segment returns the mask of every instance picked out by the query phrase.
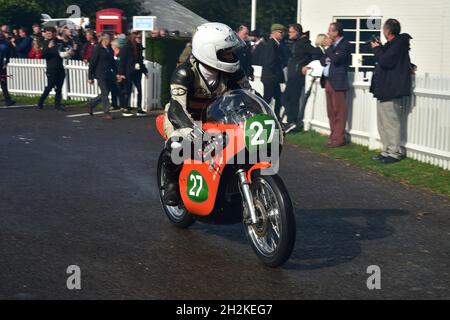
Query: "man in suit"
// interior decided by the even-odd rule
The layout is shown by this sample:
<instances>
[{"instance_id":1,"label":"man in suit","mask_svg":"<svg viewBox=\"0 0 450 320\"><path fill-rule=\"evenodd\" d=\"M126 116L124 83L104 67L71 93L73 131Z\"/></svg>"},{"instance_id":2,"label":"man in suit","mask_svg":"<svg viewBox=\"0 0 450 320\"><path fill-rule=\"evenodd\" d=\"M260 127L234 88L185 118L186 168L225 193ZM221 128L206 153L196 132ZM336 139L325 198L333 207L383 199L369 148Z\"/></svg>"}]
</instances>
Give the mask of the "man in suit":
<instances>
[{"instance_id":1,"label":"man in suit","mask_svg":"<svg viewBox=\"0 0 450 320\"><path fill-rule=\"evenodd\" d=\"M246 43L246 46L236 50L236 54L241 64L241 67L247 77L250 81L254 81L254 70L252 66L252 49L251 45L249 41L249 31L248 27L244 26L240 26L237 32L238 36Z\"/></svg>"},{"instance_id":2,"label":"man in suit","mask_svg":"<svg viewBox=\"0 0 450 320\"><path fill-rule=\"evenodd\" d=\"M47 85L38 102L38 108L43 110L45 101L53 89L55 89L55 109L59 111L65 111L65 108L61 106L62 96L62 89L65 78L65 71L63 61L60 50L63 46L63 42L56 37L56 29L53 27L47 27L45 30L45 40L43 46L42 57L46 59L47 69L46 73L47 77Z\"/></svg>"},{"instance_id":3,"label":"man in suit","mask_svg":"<svg viewBox=\"0 0 450 320\"><path fill-rule=\"evenodd\" d=\"M271 37L265 46L263 60L261 80L264 86L264 99L269 105L274 97L275 101L275 114L281 121L281 89L280 85L285 82L283 68L285 67L284 56L281 46L284 36L286 28L280 24L274 24L271 29Z\"/></svg>"},{"instance_id":4,"label":"man in suit","mask_svg":"<svg viewBox=\"0 0 450 320\"><path fill-rule=\"evenodd\" d=\"M265 41L260 32L256 30L252 31L249 35L252 39L252 43L251 41L252 49L251 48L252 55L252 63L253 65L262 66L262 59L264 51Z\"/></svg>"},{"instance_id":5,"label":"man in suit","mask_svg":"<svg viewBox=\"0 0 450 320\"><path fill-rule=\"evenodd\" d=\"M348 75L348 71L351 61L351 45L343 36L343 27L341 23L336 22L329 25L328 35L332 42L331 46L326 50L325 54L321 59L321 64L325 67L321 82L322 87L325 88L327 101L327 111L330 125L331 133L329 141L327 145L330 148L337 148L346 145L345 134L348 111L347 110L347 91L349 90Z\"/></svg>"},{"instance_id":6,"label":"man in suit","mask_svg":"<svg viewBox=\"0 0 450 320\"><path fill-rule=\"evenodd\" d=\"M101 91L99 96L91 100L88 104L88 110L90 115L93 115L93 110L98 103L102 102L105 116L104 120L112 120L112 117L110 113L110 107L109 94L113 92L113 100L116 95L116 88L115 81L117 77L117 65L114 58L114 54L111 45L111 36L105 32L101 37L100 43L94 48L89 65L89 83L93 84L96 78Z\"/></svg>"}]
</instances>

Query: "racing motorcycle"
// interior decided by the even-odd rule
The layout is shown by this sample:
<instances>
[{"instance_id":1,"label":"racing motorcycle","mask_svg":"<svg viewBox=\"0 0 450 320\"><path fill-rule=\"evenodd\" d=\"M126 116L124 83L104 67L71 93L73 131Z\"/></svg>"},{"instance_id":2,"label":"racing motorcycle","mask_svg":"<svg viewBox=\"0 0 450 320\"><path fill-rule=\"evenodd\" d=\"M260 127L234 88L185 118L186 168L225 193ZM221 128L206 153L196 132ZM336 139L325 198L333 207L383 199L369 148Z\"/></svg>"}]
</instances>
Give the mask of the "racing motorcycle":
<instances>
[{"instance_id":1,"label":"racing motorcycle","mask_svg":"<svg viewBox=\"0 0 450 320\"><path fill-rule=\"evenodd\" d=\"M164 201L164 153L158 161L157 176L161 202L165 212L171 223L180 228L187 228L202 217L232 215L238 213L244 223L247 236L255 253L264 264L270 267L277 267L283 264L290 258L296 240L296 225L291 198L282 180L275 172L284 138L280 124L269 105L257 95L249 91L241 90L234 90L217 99L205 109L202 115L202 129L216 139L203 151L204 158L184 160L179 177L181 204L175 207L166 205ZM156 125L160 134L167 140L164 130L164 116L159 116L156 120ZM214 145L212 152L210 145Z\"/></svg>"}]
</instances>

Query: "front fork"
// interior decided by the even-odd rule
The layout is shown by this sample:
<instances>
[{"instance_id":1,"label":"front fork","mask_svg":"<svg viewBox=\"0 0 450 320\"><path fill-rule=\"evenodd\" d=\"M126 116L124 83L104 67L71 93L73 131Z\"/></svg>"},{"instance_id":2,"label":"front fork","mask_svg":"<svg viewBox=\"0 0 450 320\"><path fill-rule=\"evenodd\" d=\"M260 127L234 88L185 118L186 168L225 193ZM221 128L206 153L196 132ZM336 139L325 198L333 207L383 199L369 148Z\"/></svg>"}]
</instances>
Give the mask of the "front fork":
<instances>
[{"instance_id":1,"label":"front fork","mask_svg":"<svg viewBox=\"0 0 450 320\"><path fill-rule=\"evenodd\" d=\"M247 178L247 174L245 170L244 169L240 169L236 174L238 175L239 181L240 190L246 207L248 212L250 213L250 217L248 217L249 216L244 216L244 221L247 223L249 219L250 218L250 220L251 224L255 225L259 222L257 217L252 194L250 188L250 183Z\"/></svg>"}]
</instances>

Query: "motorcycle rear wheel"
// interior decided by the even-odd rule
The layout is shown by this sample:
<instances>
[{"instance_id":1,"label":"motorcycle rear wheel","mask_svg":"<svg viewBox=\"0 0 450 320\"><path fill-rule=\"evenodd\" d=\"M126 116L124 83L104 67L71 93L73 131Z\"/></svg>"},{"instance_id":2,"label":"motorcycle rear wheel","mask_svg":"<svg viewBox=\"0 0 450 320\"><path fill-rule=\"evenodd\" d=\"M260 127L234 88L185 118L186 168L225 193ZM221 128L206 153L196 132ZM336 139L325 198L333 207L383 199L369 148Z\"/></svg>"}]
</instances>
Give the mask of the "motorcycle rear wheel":
<instances>
[{"instance_id":1,"label":"motorcycle rear wheel","mask_svg":"<svg viewBox=\"0 0 450 320\"><path fill-rule=\"evenodd\" d=\"M263 264L269 267L275 268L284 264L291 256L296 240L296 223L291 199L287 190L282 180L277 175L271 176L264 176L258 172L254 174L251 189L257 215L260 219L260 223L256 226L252 225L247 225L247 236L254 251Z\"/></svg>"},{"instance_id":2,"label":"motorcycle rear wheel","mask_svg":"<svg viewBox=\"0 0 450 320\"><path fill-rule=\"evenodd\" d=\"M181 229L187 229L195 222L195 218L184 208L183 203L176 207L167 206L164 202L164 189L163 156L163 152L159 159L157 169L157 181L160 198L160 201L168 218L173 225Z\"/></svg>"}]
</instances>

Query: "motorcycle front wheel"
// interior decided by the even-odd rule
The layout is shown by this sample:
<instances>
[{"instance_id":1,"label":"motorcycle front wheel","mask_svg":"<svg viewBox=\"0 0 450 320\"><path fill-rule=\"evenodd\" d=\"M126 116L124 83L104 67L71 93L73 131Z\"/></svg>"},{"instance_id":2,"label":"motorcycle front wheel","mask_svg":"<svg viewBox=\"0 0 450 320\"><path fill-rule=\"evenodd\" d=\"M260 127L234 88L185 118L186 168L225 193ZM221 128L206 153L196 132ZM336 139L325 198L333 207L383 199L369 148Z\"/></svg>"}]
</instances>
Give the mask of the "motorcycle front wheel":
<instances>
[{"instance_id":1,"label":"motorcycle front wheel","mask_svg":"<svg viewBox=\"0 0 450 320\"><path fill-rule=\"evenodd\" d=\"M291 199L287 190L282 180L277 175L273 176L264 176L259 172L254 174L253 180L251 186L251 190L256 211L259 222L257 225L247 225L247 235L254 251L259 258L266 266L273 267L277 267L283 265L291 256L296 240L296 223Z\"/></svg>"},{"instance_id":2,"label":"motorcycle front wheel","mask_svg":"<svg viewBox=\"0 0 450 320\"><path fill-rule=\"evenodd\" d=\"M177 227L183 229L189 228L195 221L194 217L186 210L182 204L175 207L169 206L164 203L164 194L165 190L164 185L165 177L164 179L163 160L163 152L159 159L157 169L157 180L159 193L160 197L160 201L162 205L167 216L172 224Z\"/></svg>"}]
</instances>

